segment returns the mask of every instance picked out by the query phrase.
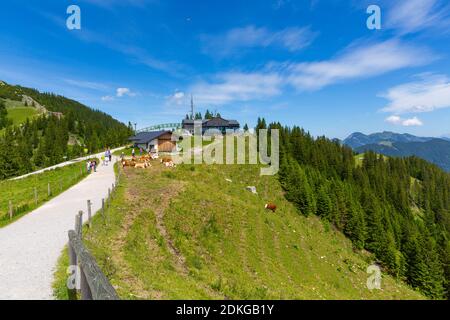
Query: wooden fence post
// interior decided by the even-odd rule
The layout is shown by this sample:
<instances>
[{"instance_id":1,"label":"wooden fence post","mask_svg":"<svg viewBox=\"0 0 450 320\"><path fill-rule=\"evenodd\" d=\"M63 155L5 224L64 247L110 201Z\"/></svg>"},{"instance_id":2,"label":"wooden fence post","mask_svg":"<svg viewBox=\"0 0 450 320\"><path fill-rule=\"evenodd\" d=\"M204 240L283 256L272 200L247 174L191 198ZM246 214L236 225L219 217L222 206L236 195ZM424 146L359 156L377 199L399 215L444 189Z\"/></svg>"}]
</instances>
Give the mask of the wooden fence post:
<instances>
[{"instance_id":1,"label":"wooden fence post","mask_svg":"<svg viewBox=\"0 0 450 320\"><path fill-rule=\"evenodd\" d=\"M83 211L79 211L78 215L76 215L75 226L75 230L77 234L78 236L79 234L80 240L82 237L82 221Z\"/></svg>"},{"instance_id":2,"label":"wooden fence post","mask_svg":"<svg viewBox=\"0 0 450 320\"><path fill-rule=\"evenodd\" d=\"M9 202L9 212L10 220L12 220L13 216L13 207L11 199Z\"/></svg>"},{"instance_id":3,"label":"wooden fence post","mask_svg":"<svg viewBox=\"0 0 450 320\"><path fill-rule=\"evenodd\" d=\"M120 300L114 288L101 270L94 258L85 247L82 240L74 229L68 232L69 238L69 257L72 266L77 266L76 270L79 272L81 299L86 300Z\"/></svg>"},{"instance_id":4,"label":"wooden fence post","mask_svg":"<svg viewBox=\"0 0 450 320\"><path fill-rule=\"evenodd\" d=\"M91 200L87 200L88 216L88 223L90 230L92 227L92 219L91 204Z\"/></svg>"},{"instance_id":5,"label":"wooden fence post","mask_svg":"<svg viewBox=\"0 0 450 320\"><path fill-rule=\"evenodd\" d=\"M105 217L105 200L106 199L102 198L102 215L104 219L105 220L106 220Z\"/></svg>"},{"instance_id":6,"label":"wooden fence post","mask_svg":"<svg viewBox=\"0 0 450 320\"><path fill-rule=\"evenodd\" d=\"M80 267L81 272L80 279L80 286L81 296L81 300L93 300L92 293L89 287L89 285L85 274L83 270Z\"/></svg>"},{"instance_id":7,"label":"wooden fence post","mask_svg":"<svg viewBox=\"0 0 450 320\"><path fill-rule=\"evenodd\" d=\"M51 195L51 189L50 182L48 182L48 197L52 196Z\"/></svg>"},{"instance_id":8,"label":"wooden fence post","mask_svg":"<svg viewBox=\"0 0 450 320\"><path fill-rule=\"evenodd\" d=\"M76 293L77 289L76 287L77 283L78 271L79 270L78 265L76 253L72 245L71 241L69 241L68 247L69 265L71 268L75 268L75 284L74 282L75 287L72 289L68 289L69 297L71 299L76 299Z\"/></svg>"}]
</instances>

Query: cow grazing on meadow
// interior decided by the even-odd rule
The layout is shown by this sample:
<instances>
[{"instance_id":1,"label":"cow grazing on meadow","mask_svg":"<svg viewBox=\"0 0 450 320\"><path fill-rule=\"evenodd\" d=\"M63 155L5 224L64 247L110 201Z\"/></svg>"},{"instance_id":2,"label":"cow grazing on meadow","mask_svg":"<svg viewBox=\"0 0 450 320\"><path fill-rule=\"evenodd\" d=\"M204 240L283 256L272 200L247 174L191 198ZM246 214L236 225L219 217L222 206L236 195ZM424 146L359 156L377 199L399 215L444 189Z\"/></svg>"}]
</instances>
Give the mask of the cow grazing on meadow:
<instances>
[{"instance_id":1,"label":"cow grazing on meadow","mask_svg":"<svg viewBox=\"0 0 450 320\"><path fill-rule=\"evenodd\" d=\"M123 160L122 163L123 168L128 167L134 167L136 164L136 162L131 160L132 161L128 160Z\"/></svg>"},{"instance_id":2,"label":"cow grazing on meadow","mask_svg":"<svg viewBox=\"0 0 450 320\"><path fill-rule=\"evenodd\" d=\"M168 157L164 157L159 161L164 164L164 163L168 163L173 162L172 158Z\"/></svg>"},{"instance_id":3,"label":"cow grazing on meadow","mask_svg":"<svg viewBox=\"0 0 450 320\"><path fill-rule=\"evenodd\" d=\"M272 210L270 211L275 212L277 208L278 207L274 204L272 203L268 203L265 205L265 209L268 210Z\"/></svg>"},{"instance_id":4,"label":"cow grazing on meadow","mask_svg":"<svg viewBox=\"0 0 450 320\"><path fill-rule=\"evenodd\" d=\"M146 169L148 165L147 164L146 162L139 162L141 163L136 163L134 167L137 168Z\"/></svg>"}]
</instances>

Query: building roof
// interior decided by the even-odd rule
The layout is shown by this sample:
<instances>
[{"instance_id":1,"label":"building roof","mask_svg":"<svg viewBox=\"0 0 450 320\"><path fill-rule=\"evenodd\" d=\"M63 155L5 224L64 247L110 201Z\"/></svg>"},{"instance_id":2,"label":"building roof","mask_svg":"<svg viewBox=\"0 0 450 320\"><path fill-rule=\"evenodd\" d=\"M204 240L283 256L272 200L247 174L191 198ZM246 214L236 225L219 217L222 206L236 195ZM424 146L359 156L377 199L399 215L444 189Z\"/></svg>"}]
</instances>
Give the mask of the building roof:
<instances>
[{"instance_id":1,"label":"building roof","mask_svg":"<svg viewBox=\"0 0 450 320\"><path fill-rule=\"evenodd\" d=\"M215 117L211 119L196 120L186 119L185 118L182 122L183 125L191 125L193 126L195 121L201 121L203 127L239 127L239 122L235 120L227 120L220 117Z\"/></svg>"},{"instance_id":2,"label":"building roof","mask_svg":"<svg viewBox=\"0 0 450 320\"><path fill-rule=\"evenodd\" d=\"M129 138L129 140L134 142L138 144L144 144L148 143L153 140L158 138L165 134L170 133L172 132L170 131L155 131L153 132L141 132L134 136Z\"/></svg>"},{"instance_id":3,"label":"building roof","mask_svg":"<svg viewBox=\"0 0 450 320\"><path fill-rule=\"evenodd\" d=\"M187 125L194 125L195 120L196 121L200 122L201 120L202 124L208 121L208 119L198 120L187 119L183 119L182 124Z\"/></svg>"}]
</instances>

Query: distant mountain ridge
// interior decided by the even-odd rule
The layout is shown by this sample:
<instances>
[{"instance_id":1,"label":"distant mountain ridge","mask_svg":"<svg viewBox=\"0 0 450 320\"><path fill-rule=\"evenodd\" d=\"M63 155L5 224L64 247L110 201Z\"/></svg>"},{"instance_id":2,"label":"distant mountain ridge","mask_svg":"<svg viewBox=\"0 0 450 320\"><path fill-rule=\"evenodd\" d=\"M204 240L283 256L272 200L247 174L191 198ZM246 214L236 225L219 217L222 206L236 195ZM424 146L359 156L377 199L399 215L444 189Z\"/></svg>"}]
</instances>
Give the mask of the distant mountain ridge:
<instances>
[{"instance_id":1,"label":"distant mountain ridge","mask_svg":"<svg viewBox=\"0 0 450 320\"><path fill-rule=\"evenodd\" d=\"M400 142L404 143L411 142L426 142L437 138L432 137L420 137L409 134L400 134L386 131L379 133L375 133L368 135L358 132L352 134L343 141L344 144L354 149L365 145L374 144L378 144L384 142Z\"/></svg>"},{"instance_id":2,"label":"distant mountain ridge","mask_svg":"<svg viewBox=\"0 0 450 320\"><path fill-rule=\"evenodd\" d=\"M357 132L352 134L342 142L359 153L363 153L370 150L383 155L394 157L399 157L416 156L426 160L437 165L450 173L450 138L444 137L440 138L426 137L419 137L408 134L401 134L390 132L375 133L367 135Z\"/></svg>"}]
</instances>

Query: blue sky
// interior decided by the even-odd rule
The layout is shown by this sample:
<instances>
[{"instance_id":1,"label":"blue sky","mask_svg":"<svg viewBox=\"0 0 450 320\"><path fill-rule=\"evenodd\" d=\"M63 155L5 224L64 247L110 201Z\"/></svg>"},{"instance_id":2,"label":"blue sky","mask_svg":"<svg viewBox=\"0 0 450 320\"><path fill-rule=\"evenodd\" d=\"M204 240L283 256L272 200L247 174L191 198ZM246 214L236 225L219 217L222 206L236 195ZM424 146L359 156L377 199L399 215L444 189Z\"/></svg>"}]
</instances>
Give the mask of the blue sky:
<instances>
[{"instance_id":1,"label":"blue sky","mask_svg":"<svg viewBox=\"0 0 450 320\"><path fill-rule=\"evenodd\" d=\"M450 135L450 6L446 0L371 1L317 0L218 1L120 0L17 0L3 3L0 13L0 79L10 82L64 95L106 112L125 122L137 122L139 127L162 123L180 121L189 110L190 95L194 94L197 111L217 110L226 118L233 118L253 126L258 116L289 125L300 125L315 135L343 138L356 130L368 133L385 130L431 136ZM81 30L70 30L66 27L67 7L73 3L81 8ZM366 9L371 3L381 7L381 30L368 30Z\"/></svg>"}]
</instances>

